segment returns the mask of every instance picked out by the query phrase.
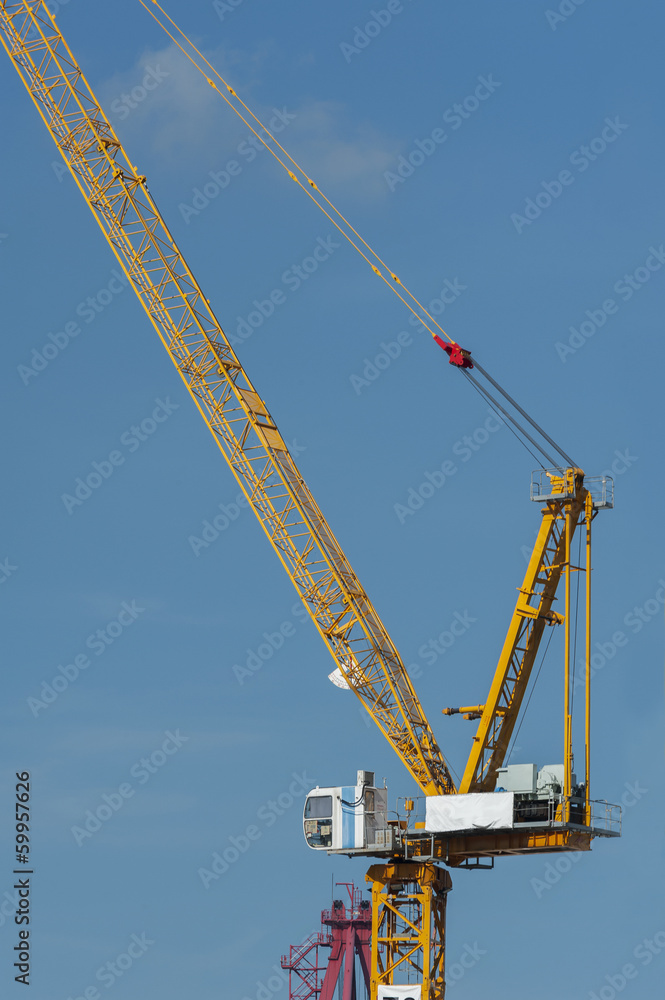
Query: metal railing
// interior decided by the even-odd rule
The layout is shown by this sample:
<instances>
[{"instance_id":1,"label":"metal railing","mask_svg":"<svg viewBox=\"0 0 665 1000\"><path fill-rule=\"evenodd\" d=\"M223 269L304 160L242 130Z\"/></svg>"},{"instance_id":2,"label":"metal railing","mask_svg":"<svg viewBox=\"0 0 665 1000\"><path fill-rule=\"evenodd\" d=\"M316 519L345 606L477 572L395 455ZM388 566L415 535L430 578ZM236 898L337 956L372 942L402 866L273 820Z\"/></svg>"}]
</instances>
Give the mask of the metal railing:
<instances>
[{"instance_id":1,"label":"metal railing","mask_svg":"<svg viewBox=\"0 0 665 1000\"><path fill-rule=\"evenodd\" d=\"M530 490L530 499L537 502L553 499L559 499L571 498L575 495L574 482L561 475L560 471L555 469L545 470L541 469L532 472ZM602 475L593 477L584 477L584 486L589 491L595 509L608 509L614 507L614 483L612 477Z\"/></svg>"},{"instance_id":2,"label":"metal railing","mask_svg":"<svg viewBox=\"0 0 665 1000\"><path fill-rule=\"evenodd\" d=\"M591 830L598 835L621 836L621 807L610 803L605 800L591 800L589 822L587 823L584 798L576 796L565 796L561 794L552 794L546 799L527 799L517 800L515 804L514 820L516 827L565 827L572 826L587 830Z\"/></svg>"},{"instance_id":3,"label":"metal railing","mask_svg":"<svg viewBox=\"0 0 665 1000\"><path fill-rule=\"evenodd\" d=\"M590 827L596 831L613 836L620 836L622 828L622 813L621 806L615 804L609 803L605 800L592 800L590 804L591 808Z\"/></svg>"},{"instance_id":4,"label":"metal railing","mask_svg":"<svg viewBox=\"0 0 665 1000\"><path fill-rule=\"evenodd\" d=\"M593 505L595 509L601 509L612 508L614 505L614 483L612 478L608 476L593 477L585 478L584 484L591 494Z\"/></svg>"}]
</instances>

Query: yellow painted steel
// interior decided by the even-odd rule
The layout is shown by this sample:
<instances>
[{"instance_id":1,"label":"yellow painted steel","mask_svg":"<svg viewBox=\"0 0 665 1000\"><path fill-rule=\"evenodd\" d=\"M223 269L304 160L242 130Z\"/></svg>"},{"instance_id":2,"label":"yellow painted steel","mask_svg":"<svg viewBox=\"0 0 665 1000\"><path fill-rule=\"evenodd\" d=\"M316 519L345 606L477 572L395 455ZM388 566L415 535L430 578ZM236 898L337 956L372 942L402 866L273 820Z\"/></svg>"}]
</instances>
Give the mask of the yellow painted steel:
<instances>
[{"instance_id":1,"label":"yellow painted steel","mask_svg":"<svg viewBox=\"0 0 665 1000\"><path fill-rule=\"evenodd\" d=\"M496 785L497 769L502 766L519 713L545 627L566 622L569 628L569 572L566 587L566 617L552 610L561 574L570 565L570 543L581 514L584 510L588 493L583 484L584 476L580 469L568 469L561 476L552 478L552 498L547 500L542 512L542 522L519 594L489 694L482 713L469 758L459 786L459 792L492 791ZM567 772L570 759L572 734L569 723L569 664L566 652L566 711L565 732ZM570 645L568 632L567 651Z\"/></svg>"},{"instance_id":2,"label":"yellow painted steel","mask_svg":"<svg viewBox=\"0 0 665 1000\"><path fill-rule=\"evenodd\" d=\"M387 986L417 982L421 985L421 1000L443 1000L445 993L445 932L446 898L453 885L449 873L433 864L398 863L372 866L365 877L372 885L371 985L370 990L371 1000L376 1000L379 986Z\"/></svg>"},{"instance_id":3,"label":"yellow painted steel","mask_svg":"<svg viewBox=\"0 0 665 1000\"><path fill-rule=\"evenodd\" d=\"M93 95L44 2L0 3L0 37L82 192L187 387L341 671L425 794L454 793L455 785L402 662L383 625L302 478L264 401L251 383L148 192L145 177L138 174ZM564 621L551 607L586 491L580 469L565 472L568 489L574 483L573 499L560 483L563 499L549 500L486 704L471 707L482 715L459 791L491 790L507 750L545 625ZM570 753L571 731L566 722L566 753ZM569 511L571 531L560 529ZM571 681L566 667L566 706ZM570 757L566 756L566 775L570 774Z\"/></svg>"},{"instance_id":4,"label":"yellow painted steel","mask_svg":"<svg viewBox=\"0 0 665 1000\"><path fill-rule=\"evenodd\" d=\"M570 570L571 560L571 513L568 507L565 514L565 616L564 627L565 631L564 654L564 782L563 789L565 798L563 807L564 815L564 821L568 822L570 818L570 808L569 797L571 793L572 781L572 735L570 650L571 642L571 574Z\"/></svg>"},{"instance_id":5,"label":"yellow painted steel","mask_svg":"<svg viewBox=\"0 0 665 1000\"><path fill-rule=\"evenodd\" d=\"M472 861L506 856L577 851L588 851L594 836L592 831L557 828L534 828L523 830L515 827L511 830L427 835L413 837L409 843L409 859L434 858L451 867L467 866Z\"/></svg>"},{"instance_id":6,"label":"yellow painted steel","mask_svg":"<svg viewBox=\"0 0 665 1000\"><path fill-rule=\"evenodd\" d=\"M586 583L585 592L586 602L585 659L585 824L590 826L591 818L590 763L591 715L591 601L591 525L594 515L593 505L591 496L587 495L585 506L586 545Z\"/></svg>"},{"instance_id":7,"label":"yellow painted steel","mask_svg":"<svg viewBox=\"0 0 665 1000\"><path fill-rule=\"evenodd\" d=\"M455 794L455 785L398 653L302 477L266 405L248 377L148 192L146 179L133 167L43 1L0 2L0 38L119 262L341 672L425 794ZM589 771L590 709L590 591L592 502L579 469L568 469L551 483L554 496L546 500L541 524L486 704L444 711L481 717L459 792L491 791L510 742L545 626L564 623L567 633L565 675L566 797L571 793L570 545L581 514L585 514L587 535L586 740L586 823L590 825ZM420 977L423 1000L442 1000L444 995L445 903L451 877L432 862L432 857L451 866L504 855L589 849L592 831L545 829L415 838L408 847L413 860L373 866L368 874L373 896L372 963L372 1000L377 998L378 986L407 981L407 972ZM565 617L551 609L563 571L567 575Z\"/></svg>"},{"instance_id":8,"label":"yellow painted steel","mask_svg":"<svg viewBox=\"0 0 665 1000\"><path fill-rule=\"evenodd\" d=\"M0 38L82 193L244 493L342 673L425 794L455 792L454 783L397 650L306 485L264 401L248 377L152 199L144 176L132 165L49 12L46 2L0 2Z\"/></svg>"}]
</instances>

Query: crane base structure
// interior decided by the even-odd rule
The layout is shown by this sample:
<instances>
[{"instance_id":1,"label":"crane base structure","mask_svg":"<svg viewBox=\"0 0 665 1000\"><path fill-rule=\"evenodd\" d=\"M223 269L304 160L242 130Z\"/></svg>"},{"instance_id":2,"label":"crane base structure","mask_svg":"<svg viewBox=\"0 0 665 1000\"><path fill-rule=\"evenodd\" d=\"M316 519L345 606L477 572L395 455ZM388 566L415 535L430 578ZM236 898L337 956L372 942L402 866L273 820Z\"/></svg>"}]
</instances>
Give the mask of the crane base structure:
<instances>
[{"instance_id":1,"label":"crane base structure","mask_svg":"<svg viewBox=\"0 0 665 1000\"><path fill-rule=\"evenodd\" d=\"M341 900L334 900L331 909L321 912L321 931L312 935L281 958L281 967L289 972L289 1000L334 1000L336 994L342 1000L356 1000L358 992L356 957L368 995L383 1000L407 1000L400 991L407 987L408 1000L424 1000L430 997L443 998L444 992L446 898L453 885L448 871L433 864L407 863L373 864L366 876L372 899L363 901L361 890L345 882L350 898L348 906ZM320 952L323 947L331 949L327 965L323 966Z\"/></svg>"},{"instance_id":2,"label":"crane base structure","mask_svg":"<svg viewBox=\"0 0 665 1000\"><path fill-rule=\"evenodd\" d=\"M452 879L447 871L433 864L401 863L373 865L365 877L372 887L372 938L371 943L372 965L371 996L383 1000L395 998L395 983L409 987L408 996L414 1000L445 997L445 930L447 893L452 889Z\"/></svg>"},{"instance_id":3,"label":"crane base structure","mask_svg":"<svg viewBox=\"0 0 665 1000\"><path fill-rule=\"evenodd\" d=\"M370 938L372 931L372 911L370 901L362 899L362 891L350 883L336 883L347 888L350 903L346 906L343 900L333 900L331 909L321 911L321 931L312 935L300 945L291 946L289 955L282 956L281 967L289 972L289 1000L332 1000L341 993L341 1000L356 1000L358 991L356 972L356 956L359 962L365 986L369 995L370 991L371 963ZM327 966L320 965L319 952L320 948L331 948Z\"/></svg>"}]
</instances>

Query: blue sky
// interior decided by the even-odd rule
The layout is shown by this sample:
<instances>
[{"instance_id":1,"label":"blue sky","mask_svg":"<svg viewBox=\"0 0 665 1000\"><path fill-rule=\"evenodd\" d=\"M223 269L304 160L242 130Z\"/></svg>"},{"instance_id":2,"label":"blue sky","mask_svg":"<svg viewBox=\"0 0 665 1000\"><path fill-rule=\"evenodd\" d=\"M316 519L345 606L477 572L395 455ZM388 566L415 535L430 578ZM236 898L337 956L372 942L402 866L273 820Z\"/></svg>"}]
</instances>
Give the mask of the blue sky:
<instances>
[{"instance_id":1,"label":"blue sky","mask_svg":"<svg viewBox=\"0 0 665 1000\"><path fill-rule=\"evenodd\" d=\"M306 848L300 827L304 786L348 783L360 767L386 777L392 798L413 792L412 780L353 700L326 680L333 665L250 511L234 506L239 490L136 301L114 274L117 265L7 57L0 60L3 133L0 256L6 346L0 393L4 415L0 602L3 606L1 951L5 994L13 997L12 824L14 773L30 770L34 813L33 997L66 1000L94 987L115 998L256 998L283 952L317 928L333 880L363 882L363 862L322 857ZM656 4L522 2L395 1L366 45L365 26L389 5L242 2L170 4L168 9L261 117L282 114L281 140L418 297L442 310L442 322L592 476L615 467L616 507L595 521L594 641L599 643L594 689L593 795L625 804L623 839L595 842L593 852L561 872L539 857L504 860L490 873L454 873L448 912L449 969L471 948L479 958L454 984L452 997L535 995L537 1000L652 999L665 973L665 949L650 953L644 941L665 941L663 904L663 612L662 313L665 282L661 44L665 15ZM468 456L463 440L481 429L489 413L445 357L267 154L246 152L247 129L191 70L137 2L56 4L58 23L225 327L244 340L237 352L297 455L301 469L414 676L421 699L447 759L461 773L474 730L440 708L484 701L538 523L538 507L528 501L532 459L503 428ZM561 760L561 650L554 641L513 758L543 764ZM205 889L197 872L250 828L259 833L230 869ZM399 513L413 490L448 460L456 470L413 516ZM470 624L453 647L434 658L427 647L459 614ZM322 240L332 252L299 286L292 275ZM97 467L109 475L76 506L62 500ZM108 799L118 807L90 838L75 832ZM95 977L132 943L136 956L122 976ZM280 305L244 338L248 317L277 290ZM30 702L68 670L72 681L43 709ZM248 679L240 668L272 635L275 650ZM65 344L37 371L34 351ZM411 173L403 164L422 148L430 152ZM221 190L205 185L239 164ZM229 524L202 534L221 512ZM637 972L617 990L626 963Z\"/></svg>"}]
</instances>

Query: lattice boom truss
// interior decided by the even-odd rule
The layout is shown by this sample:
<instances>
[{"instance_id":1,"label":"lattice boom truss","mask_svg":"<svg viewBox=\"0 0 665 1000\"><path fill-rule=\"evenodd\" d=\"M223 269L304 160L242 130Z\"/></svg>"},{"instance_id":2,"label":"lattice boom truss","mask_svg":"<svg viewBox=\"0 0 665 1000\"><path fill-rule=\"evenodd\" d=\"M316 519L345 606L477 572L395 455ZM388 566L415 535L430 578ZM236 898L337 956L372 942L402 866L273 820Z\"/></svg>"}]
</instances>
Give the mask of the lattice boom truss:
<instances>
[{"instance_id":1,"label":"lattice boom truss","mask_svg":"<svg viewBox=\"0 0 665 1000\"><path fill-rule=\"evenodd\" d=\"M116 134L98 104L44 2L0 3L0 37L77 183L156 330L341 671L425 793L454 792L453 780L397 651L303 479L267 407L244 370L148 192L146 180L129 161Z\"/></svg>"}]
</instances>

